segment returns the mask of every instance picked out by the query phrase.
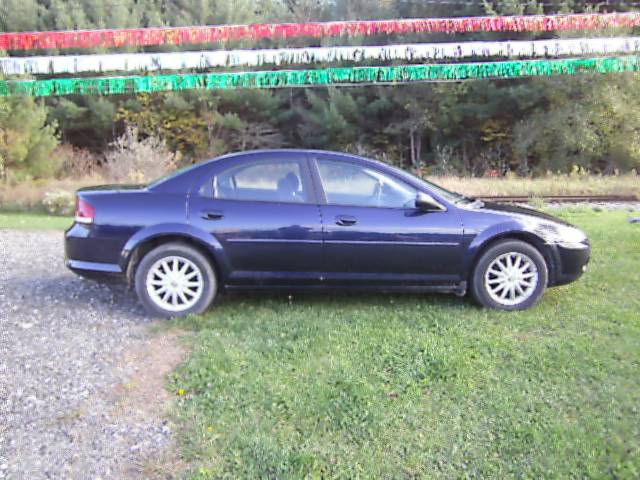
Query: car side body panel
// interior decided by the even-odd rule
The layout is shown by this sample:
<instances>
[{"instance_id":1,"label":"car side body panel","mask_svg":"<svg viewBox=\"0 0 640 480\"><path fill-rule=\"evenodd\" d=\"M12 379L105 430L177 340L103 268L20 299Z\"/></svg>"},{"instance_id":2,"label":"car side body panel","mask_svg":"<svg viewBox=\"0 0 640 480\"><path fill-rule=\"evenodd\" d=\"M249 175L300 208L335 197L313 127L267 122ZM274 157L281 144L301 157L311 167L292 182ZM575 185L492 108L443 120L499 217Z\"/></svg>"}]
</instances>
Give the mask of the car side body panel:
<instances>
[{"instance_id":1,"label":"car side body panel","mask_svg":"<svg viewBox=\"0 0 640 480\"><path fill-rule=\"evenodd\" d=\"M190 221L194 229L203 232L212 239L216 238L229 270L228 283L235 284L274 282L288 281L293 282L305 280L310 276L320 276L313 273L321 270L322 236L320 217L317 205L279 204L252 202L239 202L192 196L189 205ZM217 218L205 218L213 214Z\"/></svg>"},{"instance_id":2,"label":"car side body panel","mask_svg":"<svg viewBox=\"0 0 640 480\"><path fill-rule=\"evenodd\" d=\"M365 277L371 284L388 285L456 285L464 280L460 275L462 224L456 209L449 208L441 211L422 211L412 207L395 208L376 206L330 204L327 200L318 166L322 162L337 165L344 164L372 168L399 182L413 186L403 178L399 178L396 171L368 161L343 155L316 152L308 154L316 191L319 197L322 216L324 246L323 250L324 280L327 284L357 284Z\"/></svg>"},{"instance_id":3,"label":"car side body panel","mask_svg":"<svg viewBox=\"0 0 640 480\"><path fill-rule=\"evenodd\" d=\"M217 239L201 229L196 228L186 223L166 223L151 226L141 229L128 240L121 253L119 264L122 270L126 271L132 255L140 247L150 242L161 240L165 238L183 239L201 247L214 258L216 264L225 277L230 274L230 267L227 261L222 245Z\"/></svg>"},{"instance_id":4,"label":"car side body panel","mask_svg":"<svg viewBox=\"0 0 640 480\"><path fill-rule=\"evenodd\" d=\"M79 270L86 266L81 262L98 263L112 266L102 268L112 272L117 269L122 273L127 269L123 259L124 252L134 239L144 235L139 232L150 229L160 232L165 225L187 225L185 204L186 194L158 194L145 189L130 191L111 191L84 189L77 193L95 208L96 213L94 222L89 225L74 223L66 233L66 254L70 268Z\"/></svg>"},{"instance_id":5,"label":"car side body panel","mask_svg":"<svg viewBox=\"0 0 640 480\"><path fill-rule=\"evenodd\" d=\"M303 152L281 152L243 155L242 158L232 157L223 158L202 169L192 185L188 205L189 224L217 240L221 246L229 272L226 281L227 286L294 285L314 283L320 279L322 264L322 227L319 209L307 165L307 157ZM214 198L212 181L215 176L247 165L259 165L268 161L278 161L299 166L304 190L309 194L306 202L292 203L273 201L233 200Z\"/></svg>"}]
</instances>

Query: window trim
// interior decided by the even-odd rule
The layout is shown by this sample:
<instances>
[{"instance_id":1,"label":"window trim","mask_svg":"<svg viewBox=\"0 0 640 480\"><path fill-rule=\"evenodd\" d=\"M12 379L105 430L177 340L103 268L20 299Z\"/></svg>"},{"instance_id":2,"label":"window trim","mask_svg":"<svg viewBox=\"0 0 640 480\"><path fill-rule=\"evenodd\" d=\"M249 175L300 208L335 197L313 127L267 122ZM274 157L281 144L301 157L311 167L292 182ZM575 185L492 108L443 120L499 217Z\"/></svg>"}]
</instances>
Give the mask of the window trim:
<instances>
[{"instance_id":1,"label":"window trim","mask_svg":"<svg viewBox=\"0 0 640 480\"><path fill-rule=\"evenodd\" d=\"M285 156L281 157L275 155L251 159L252 160L244 159L238 162L234 162L229 165L222 165L214 172L209 172L209 176L206 180L199 184L197 191L199 197L217 201L269 204L274 205L282 204L287 205L316 205L318 204L315 186L311 178L311 172L307 160L304 156L297 156L289 158ZM231 170L247 168L259 163L297 163L299 167L302 186L309 201L299 202L294 202L283 200L238 199L230 198L219 198L215 196L215 191L213 183L217 177Z\"/></svg>"},{"instance_id":2,"label":"window trim","mask_svg":"<svg viewBox=\"0 0 640 480\"><path fill-rule=\"evenodd\" d=\"M362 162L348 158L335 159L328 156L312 155L310 159L312 174L314 182L317 186L318 198L323 206L351 208L369 208L386 210L405 211L415 211L419 210L415 206L411 207L399 207L368 205L362 205L329 203L327 197L319 170L319 161L326 161L340 164L345 163L359 167L364 169L369 168L385 176L390 177L397 181L409 186L417 192L424 192L419 188L412 184L397 176ZM442 213L447 211L446 205ZM431 213L438 213L436 212L428 212ZM431 194L432 192L425 192Z\"/></svg>"}]
</instances>

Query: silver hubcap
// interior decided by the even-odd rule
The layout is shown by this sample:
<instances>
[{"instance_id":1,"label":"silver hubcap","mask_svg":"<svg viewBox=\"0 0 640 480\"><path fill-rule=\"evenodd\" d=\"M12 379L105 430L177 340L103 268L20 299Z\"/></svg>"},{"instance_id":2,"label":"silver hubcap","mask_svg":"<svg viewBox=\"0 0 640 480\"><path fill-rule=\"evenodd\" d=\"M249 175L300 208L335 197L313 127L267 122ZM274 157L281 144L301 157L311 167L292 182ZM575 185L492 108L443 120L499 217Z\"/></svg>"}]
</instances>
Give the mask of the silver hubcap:
<instances>
[{"instance_id":1,"label":"silver hubcap","mask_svg":"<svg viewBox=\"0 0 640 480\"><path fill-rule=\"evenodd\" d=\"M147 292L155 304L165 310L173 312L182 312L194 306L202 296L204 288L204 282L202 272L191 260L178 256L169 256L155 262L147 274L146 283Z\"/></svg>"},{"instance_id":2,"label":"silver hubcap","mask_svg":"<svg viewBox=\"0 0 640 480\"><path fill-rule=\"evenodd\" d=\"M492 299L501 305L510 306L518 305L526 300L532 295L536 288L538 283L538 271L536 265L527 255L517 252L509 252L499 256L491 263L486 271L484 279L486 289Z\"/></svg>"}]
</instances>

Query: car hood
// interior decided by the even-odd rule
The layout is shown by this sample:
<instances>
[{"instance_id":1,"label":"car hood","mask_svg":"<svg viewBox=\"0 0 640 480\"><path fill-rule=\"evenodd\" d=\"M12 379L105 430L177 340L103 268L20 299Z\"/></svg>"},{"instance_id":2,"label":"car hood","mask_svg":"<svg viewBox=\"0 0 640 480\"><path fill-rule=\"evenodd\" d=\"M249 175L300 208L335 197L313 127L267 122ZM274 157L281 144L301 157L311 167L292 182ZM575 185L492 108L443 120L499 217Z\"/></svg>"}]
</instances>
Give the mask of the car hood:
<instances>
[{"instance_id":1,"label":"car hood","mask_svg":"<svg viewBox=\"0 0 640 480\"><path fill-rule=\"evenodd\" d=\"M520 218L524 216L540 220L541 221L551 222L564 225L571 226L568 222L549 214L529 208L508 204L500 204L492 202L479 202L471 207L471 209L480 211L491 212Z\"/></svg>"}]
</instances>

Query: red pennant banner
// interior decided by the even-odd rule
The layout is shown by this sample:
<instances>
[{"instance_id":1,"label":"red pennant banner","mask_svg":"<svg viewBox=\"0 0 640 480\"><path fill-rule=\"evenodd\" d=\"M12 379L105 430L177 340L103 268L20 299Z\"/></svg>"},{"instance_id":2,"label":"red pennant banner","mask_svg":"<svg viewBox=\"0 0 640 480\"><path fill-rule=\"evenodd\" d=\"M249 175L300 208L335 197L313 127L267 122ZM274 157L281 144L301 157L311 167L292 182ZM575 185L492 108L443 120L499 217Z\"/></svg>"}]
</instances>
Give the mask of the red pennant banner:
<instances>
[{"instance_id":1,"label":"red pennant banner","mask_svg":"<svg viewBox=\"0 0 640 480\"><path fill-rule=\"evenodd\" d=\"M421 33L521 32L575 31L614 28L631 28L640 26L640 11L627 13L511 16L410 19L365 21L346 21L315 23L287 24L222 25L217 26L99 30L14 33L0 33L0 50L19 50L85 48L114 48L128 46L141 46L206 44L243 39L285 39L299 37L311 37L364 36Z\"/></svg>"}]
</instances>

